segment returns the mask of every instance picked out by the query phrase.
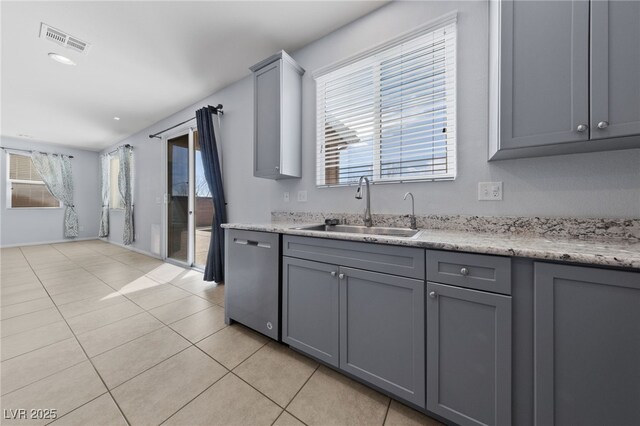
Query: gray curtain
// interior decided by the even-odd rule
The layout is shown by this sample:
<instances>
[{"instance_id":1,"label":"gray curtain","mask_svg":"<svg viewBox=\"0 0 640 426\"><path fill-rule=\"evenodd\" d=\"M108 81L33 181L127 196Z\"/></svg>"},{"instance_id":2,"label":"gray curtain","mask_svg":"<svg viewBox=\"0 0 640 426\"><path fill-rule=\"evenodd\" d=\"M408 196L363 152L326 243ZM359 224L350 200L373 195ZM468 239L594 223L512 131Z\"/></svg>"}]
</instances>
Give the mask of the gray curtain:
<instances>
[{"instance_id":1,"label":"gray curtain","mask_svg":"<svg viewBox=\"0 0 640 426\"><path fill-rule=\"evenodd\" d=\"M99 237L107 237L109 234L109 213L110 185L109 177L110 171L110 158L108 154L100 155L101 165L101 213L99 231Z\"/></svg>"},{"instance_id":2,"label":"gray curtain","mask_svg":"<svg viewBox=\"0 0 640 426\"><path fill-rule=\"evenodd\" d=\"M31 157L34 166L48 189L54 197L63 203L65 207L64 226L64 238L72 238L78 236L78 218L73 199L73 181L71 164L69 156L49 154L37 152L32 152Z\"/></svg>"},{"instance_id":3,"label":"gray curtain","mask_svg":"<svg viewBox=\"0 0 640 426\"><path fill-rule=\"evenodd\" d=\"M133 151L131 146L122 146L118 148L119 164L119 168L118 185L120 194L124 203L124 214L125 212L123 235L123 245L130 245L134 240L135 234L133 214L133 201L132 178L132 162Z\"/></svg>"},{"instance_id":4,"label":"gray curtain","mask_svg":"<svg viewBox=\"0 0 640 426\"><path fill-rule=\"evenodd\" d=\"M212 115L215 110L209 106L196 111L198 135L205 177L213 198L214 210L210 243L204 275L204 281L213 281L220 283L224 281L224 269L225 249L224 230L220 225L226 222L226 205L222 179L221 163L219 156Z\"/></svg>"}]
</instances>

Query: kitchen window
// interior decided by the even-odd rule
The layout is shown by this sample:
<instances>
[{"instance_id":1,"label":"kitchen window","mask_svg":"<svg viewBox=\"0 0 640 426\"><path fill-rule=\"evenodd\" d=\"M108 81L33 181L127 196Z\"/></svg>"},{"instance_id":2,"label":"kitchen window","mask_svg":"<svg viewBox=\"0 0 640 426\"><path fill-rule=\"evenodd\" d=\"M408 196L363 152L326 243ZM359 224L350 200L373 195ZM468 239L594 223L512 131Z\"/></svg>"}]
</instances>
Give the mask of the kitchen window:
<instances>
[{"instance_id":1,"label":"kitchen window","mask_svg":"<svg viewBox=\"0 0 640 426\"><path fill-rule=\"evenodd\" d=\"M317 99L317 185L321 187L355 184L360 176L366 176L374 183L451 179L456 177L456 18L451 15L418 30L359 56L344 63L316 73Z\"/></svg>"},{"instance_id":2,"label":"kitchen window","mask_svg":"<svg viewBox=\"0 0 640 426\"><path fill-rule=\"evenodd\" d=\"M33 164L30 156L8 153L8 176L7 180L8 188L8 192L7 202L8 208L58 208L62 206L61 202L54 197L49 191L36 170Z\"/></svg>"}]
</instances>

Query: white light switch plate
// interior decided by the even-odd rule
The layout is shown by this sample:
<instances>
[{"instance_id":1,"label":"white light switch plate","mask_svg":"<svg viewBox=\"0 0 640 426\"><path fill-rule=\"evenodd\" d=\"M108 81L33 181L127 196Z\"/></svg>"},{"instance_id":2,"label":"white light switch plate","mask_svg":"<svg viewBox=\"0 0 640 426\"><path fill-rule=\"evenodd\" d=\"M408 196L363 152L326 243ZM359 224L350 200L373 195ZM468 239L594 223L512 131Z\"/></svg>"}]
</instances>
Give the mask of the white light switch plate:
<instances>
[{"instance_id":1,"label":"white light switch plate","mask_svg":"<svg viewBox=\"0 0 640 426\"><path fill-rule=\"evenodd\" d=\"M483 201L502 201L503 197L503 182L479 182L478 187L478 200Z\"/></svg>"},{"instance_id":2,"label":"white light switch plate","mask_svg":"<svg viewBox=\"0 0 640 426\"><path fill-rule=\"evenodd\" d=\"M290 200L290 193L288 192L284 192L284 202L289 202Z\"/></svg>"},{"instance_id":3,"label":"white light switch plate","mask_svg":"<svg viewBox=\"0 0 640 426\"><path fill-rule=\"evenodd\" d=\"M297 200L299 202L307 202L307 191L305 190L300 190L302 191L298 191Z\"/></svg>"}]
</instances>

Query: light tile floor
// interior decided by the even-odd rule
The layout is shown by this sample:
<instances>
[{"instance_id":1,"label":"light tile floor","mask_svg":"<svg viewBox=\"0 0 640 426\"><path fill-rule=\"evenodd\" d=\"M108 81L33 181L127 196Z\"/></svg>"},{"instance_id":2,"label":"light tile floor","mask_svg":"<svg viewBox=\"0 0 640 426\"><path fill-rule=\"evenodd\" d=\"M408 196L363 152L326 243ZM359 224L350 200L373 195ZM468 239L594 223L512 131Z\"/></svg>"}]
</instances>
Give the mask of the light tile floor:
<instances>
[{"instance_id":1,"label":"light tile floor","mask_svg":"<svg viewBox=\"0 0 640 426\"><path fill-rule=\"evenodd\" d=\"M288 348L240 325L225 326L224 321L224 286L203 282L201 273L183 268L97 240L3 249L0 253L1 369L0 385L2 424L107 425L343 425L435 425L439 423ZM21 408L29 418L33 409L57 409L57 419L10 419Z\"/></svg>"}]
</instances>

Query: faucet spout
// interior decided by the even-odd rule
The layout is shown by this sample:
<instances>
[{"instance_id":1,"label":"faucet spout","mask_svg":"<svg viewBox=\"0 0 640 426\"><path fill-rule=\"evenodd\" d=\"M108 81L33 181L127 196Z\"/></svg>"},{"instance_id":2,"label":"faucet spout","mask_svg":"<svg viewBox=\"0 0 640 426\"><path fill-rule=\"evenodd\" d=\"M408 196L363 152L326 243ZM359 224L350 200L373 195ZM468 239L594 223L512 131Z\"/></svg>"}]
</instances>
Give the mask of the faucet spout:
<instances>
[{"instance_id":1,"label":"faucet spout","mask_svg":"<svg viewBox=\"0 0 640 426\"><path fill-rule=\"evenodd\" d=\"M371 215L370 200L370 186L369 179L365 176L361 176L359 180L358 186L355 198L358 199L362 199L362 193L363 189L362 188L363 180L366 184L366 207L364 213L364 225L367 227L372 227L373 223Z\"/></svg>"},{"instance_id":2,"label":"faucet spout","mask_svg":"<svg viewBox=\"0 0 640 426\"><path fill-rule=\"evenodd\" d=\"M414 199L414 195L410 192L406 192L403 198L405 201L409 195L411 198L411 212L412 210L410 221L410 228L416 231L417 227L415 212Z\"/></svg>"}]
</instances>

